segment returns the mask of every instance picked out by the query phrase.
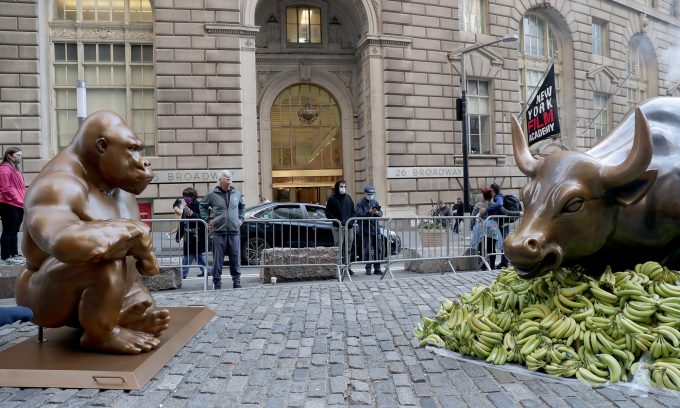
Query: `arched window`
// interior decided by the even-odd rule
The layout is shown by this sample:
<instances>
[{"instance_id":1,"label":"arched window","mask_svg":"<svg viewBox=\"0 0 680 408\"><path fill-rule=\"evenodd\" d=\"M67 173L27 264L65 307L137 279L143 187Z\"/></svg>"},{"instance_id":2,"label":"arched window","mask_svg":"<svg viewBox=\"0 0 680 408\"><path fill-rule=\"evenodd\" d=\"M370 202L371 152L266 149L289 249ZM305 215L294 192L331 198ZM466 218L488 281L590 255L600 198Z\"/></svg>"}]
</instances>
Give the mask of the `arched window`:
<instances>
[{"instance_id":1,"label":"arched window","mask_svg":"<svg viewBox=\"0 0 680 408\"><path fill-rule=\"evenodd\" d=\"M292 6L287 8L286 18L287 30L287 43L321 43L322 39L321 26L321 13L320 8L302 5Z\"/></svg>"},{"instance_id":2,"label":"arched window","mask_svg":"<svg viewBox=\"0 0 680 408\"><path fill-rule=\"evenodd\" d=\"M626 83L626 93L628 110L632 109L640 102L644 101L647 96L647 73L645 67L645 59L640 49L639 45L636 40L631 40L627 49L626 56L626 64L627 74L633 73Z\"/></svg>"},{"instance_id":3,"label":"arched window","mask_svg":"<svg viewBox=\"0 0 680 408\"><path fill-rule=\"evenodd\" d=\"M308 84L297 84L285 89L274 101L271 112L271 138L272 178L273 196L276 201L289 201L325 203L332 191L335 181L343 174L341 117L339 107L334 97L326 90L317 86ZM319 114L317 120L309 124L301 122L298 116L299 108L306 103L309 96L312 105L318 108Z\"/></svg>"},{"instance_id":4,"label":"arched window","mask_svg":"<svg viewBox=\"0 0 680 408\"><path fill-rule=\"evenodd\" d=\"M518 44L518 55L520 75L520 101L522 106L528 101L552 58L556 56L555 63L555 78L558 112L561 112L562 102L562 80L561 75L563 67L559 51L561 45L555 30L547 19L539 15L533 14L526 14L520 27L520 40Z\"/></svg>"},{"instance_id":5,"label":"arched window","mask_svg":"<svg viewBox=\"0 0 680 408\"><path fill-rule=\"evenodd\" d=\"M150 0L54 0L52 6L52 22L58 22L58 27L72 26L74 30L59 30L58 36L52 36L52 46L54 130L56 152L63 150L71 141L78 127L76 111L76 80L85 80L87 84L87 110L89 114L104 109L115 111L125 121L146 144L145 155L155 156L155 124L154 65L152 11ZM130 35L109 35L109 33L124 34L127 23L136 23L130 30ZM75 29L79 21L89 21L80 31Z\"/></svg>"}]
</instances>

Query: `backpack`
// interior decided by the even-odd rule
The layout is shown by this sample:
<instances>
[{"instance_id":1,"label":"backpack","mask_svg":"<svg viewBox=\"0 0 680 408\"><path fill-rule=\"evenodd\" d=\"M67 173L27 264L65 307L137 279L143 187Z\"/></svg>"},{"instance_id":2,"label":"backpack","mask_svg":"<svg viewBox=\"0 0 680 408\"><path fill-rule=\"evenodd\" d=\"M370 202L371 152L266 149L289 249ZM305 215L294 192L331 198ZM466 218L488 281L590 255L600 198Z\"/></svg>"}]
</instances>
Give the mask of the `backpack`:
<instances>
[{"instance_id":1,"label":"backpack","mask_svg":"<svg viewBox=\"0 0 680 408\"><path fill-rule=\"evenodd\" d=\"M515 195L509 194L504 196L504 208L509 211L522 211L522 207L519 198ZM508 217L512 223L520 217L514 216L512 217Z\"/></svg>"}]
</instances>

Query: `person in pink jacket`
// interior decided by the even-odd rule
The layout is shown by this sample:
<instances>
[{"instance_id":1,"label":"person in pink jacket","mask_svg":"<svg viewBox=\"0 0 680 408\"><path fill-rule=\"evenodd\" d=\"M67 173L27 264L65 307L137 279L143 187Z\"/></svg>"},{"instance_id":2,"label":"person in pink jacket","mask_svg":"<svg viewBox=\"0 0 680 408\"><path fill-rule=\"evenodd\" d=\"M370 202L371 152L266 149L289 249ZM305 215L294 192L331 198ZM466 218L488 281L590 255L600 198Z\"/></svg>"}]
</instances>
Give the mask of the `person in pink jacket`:
<instances>
[{"instance_id":1,"label":"person in pink jacket","mask_svg":"<svg viewBox=\"0 0 680 408\"><path fill-rule=\"evenodd\" d=\"M2 233L0 237L0 253L3 263L17 264L25 263L25 258L18 253L18 232L23 219L24 212L23 207L24 199L26 192L26 188L23 176L18 166L22 161L22 151L14 146L5 151L2 162L0 164L0 216L2 223Z\"/></svg>"}]
</instances>

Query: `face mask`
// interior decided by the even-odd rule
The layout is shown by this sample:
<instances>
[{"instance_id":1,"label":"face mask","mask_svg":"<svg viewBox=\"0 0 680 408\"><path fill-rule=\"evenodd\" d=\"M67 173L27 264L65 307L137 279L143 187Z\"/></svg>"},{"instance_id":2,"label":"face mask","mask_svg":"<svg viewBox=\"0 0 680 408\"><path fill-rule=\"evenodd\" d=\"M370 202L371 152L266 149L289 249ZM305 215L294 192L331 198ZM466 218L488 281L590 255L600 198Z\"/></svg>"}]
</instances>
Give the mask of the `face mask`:
<instances>
[{"instance_id":1,"label":"face mask","mask_svg":"<svg viewBox=\"0 0 680 408\"><path fill-rule=\"evenodd\" d=\"M22 163L23 158L20 156L21 157L14 158L15 163L18 164Z\"/></svg>"},{"instance_id":2,"label":"face mask","mask_svg":"<svg viewBox=\"0 0 680 408\"><path fill-rule=\"evenodd\" d=\"M340 195L341 194L345 194L346 192L346 188L344 187L343 187L339 188Z\"/></svg>"},{"instance_id":3,"label":"face mask","mask_svg":"<svg viewBox=\"0 0 680 408\"><path fill-rule=\"evenodd\" d=\"M188 204L192 201L192 198L190 197L184 197L184 201Z\"/></svg>"},{"instance_id":4,"label":"face mask","mask_svg":"<svg viewBox=\"0 0 680 408\"><path fill-rule=\"evenodd\" d=\"M366 198L369 202L373 200L374 196L372 195L366 195L368 196Z\"/></svg>"}]
</instances>

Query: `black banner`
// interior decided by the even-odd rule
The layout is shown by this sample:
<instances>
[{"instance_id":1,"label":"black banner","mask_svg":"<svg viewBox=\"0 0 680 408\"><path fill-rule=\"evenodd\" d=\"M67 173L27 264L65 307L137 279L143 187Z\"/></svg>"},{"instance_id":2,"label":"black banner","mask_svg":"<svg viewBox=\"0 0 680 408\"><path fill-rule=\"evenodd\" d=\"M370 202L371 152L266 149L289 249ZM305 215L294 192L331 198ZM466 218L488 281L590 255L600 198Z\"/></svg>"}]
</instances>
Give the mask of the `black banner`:
<instances>
[{"instance_id":1,"label":"black banner","mask_svg":"<svg viewBox=\"0 0 680 408\"><path fill-rule=\"evenodd\" d=\"M526 111L526 118L528 138L528 145L530 146L553 135L560 133L560 128L557 107L557 98L555 85L554 66L552 66L549 71L543 83L536 94L535 98L529 105Z\"/></svg>"}]
</instances>

